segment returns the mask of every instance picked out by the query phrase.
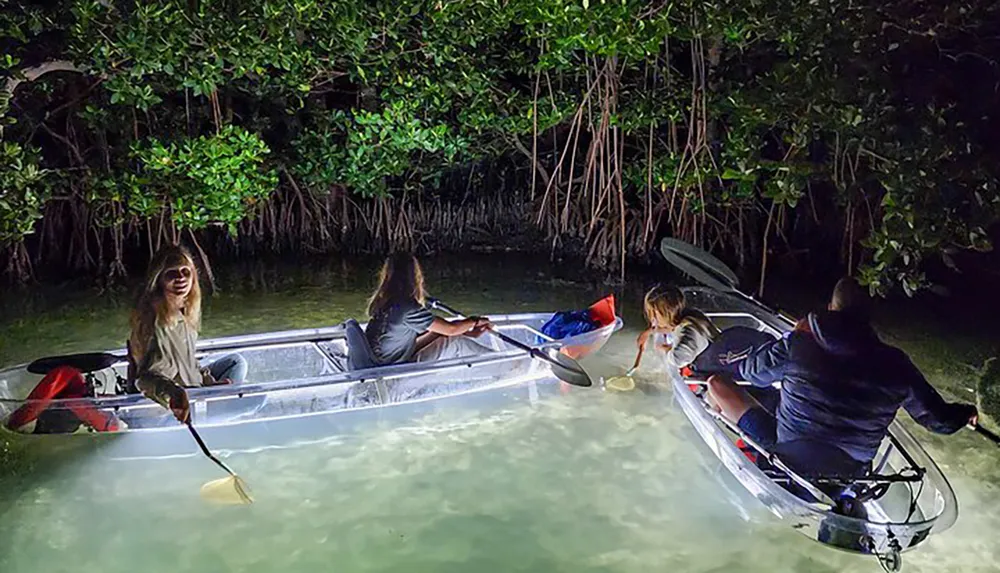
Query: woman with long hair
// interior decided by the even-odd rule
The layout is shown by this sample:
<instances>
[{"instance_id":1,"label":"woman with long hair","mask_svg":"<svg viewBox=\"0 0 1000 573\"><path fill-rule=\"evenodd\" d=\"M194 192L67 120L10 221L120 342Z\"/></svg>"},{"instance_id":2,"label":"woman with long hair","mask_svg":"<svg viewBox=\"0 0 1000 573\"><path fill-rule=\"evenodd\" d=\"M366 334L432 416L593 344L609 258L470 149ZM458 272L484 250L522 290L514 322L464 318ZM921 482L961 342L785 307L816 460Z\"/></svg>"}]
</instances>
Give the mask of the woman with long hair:
<instances>
[{"instance_id":1,"label":"woman with long hair","mask_svg":"<svg viewBox=\"0 0 1000 573\"><path fill-rule=\"evenodd\" d=\"M368 309L370 320L366 328L366 337L373 352L375 361L379 365L395 364L425 359L440 352L448 343L478 337L493 326L487 318L473 317L452 321L447 321L432 314L426 307L426 296L423 273L417 258L410 254L401 253L389 256L382 267L379 276L379 283L369 302ZM475 344L480 350L491 350L486 346ZM456 338L465 335L462 339Z\"/></svg>"},{"instance_id":2,"label":"woman with long hair","mask_svg":"<svg viewBox=\"0 0 1000 573\"><path fill-rule=\"evenodd\" d=\"M661 343L667 355L668 362L675 367L682 368L693 362L712 342L720 334L719 330L704 313L687 305L683 292L674 286L666 285L657 285L646 293L644 300L644 314L650 326L639 335L637 342L640 358L650 336L655 333L672 335L672 342Z\"/></svg>"},{"instance_id":3,"label":"woman with long hair","mask_svg":"<svg viewBox=\"0 0 1000 573\"><path fill-rule=\"evenodd\" d=\"M130 361L135 367L134 375L136 388L148 397L170 409L178 420L185 424L189 418L189 406L185 388L224 384L241 383L247 374L247 362L238 354L227 355L213 361L206 367L200 367L195 355L195 347L201 323L201 292L197 271L190 253L180 245L171 245L160 249L151 261L146 281L130 320L131 332L128 345Z\"/></svg>"}]
</instances>

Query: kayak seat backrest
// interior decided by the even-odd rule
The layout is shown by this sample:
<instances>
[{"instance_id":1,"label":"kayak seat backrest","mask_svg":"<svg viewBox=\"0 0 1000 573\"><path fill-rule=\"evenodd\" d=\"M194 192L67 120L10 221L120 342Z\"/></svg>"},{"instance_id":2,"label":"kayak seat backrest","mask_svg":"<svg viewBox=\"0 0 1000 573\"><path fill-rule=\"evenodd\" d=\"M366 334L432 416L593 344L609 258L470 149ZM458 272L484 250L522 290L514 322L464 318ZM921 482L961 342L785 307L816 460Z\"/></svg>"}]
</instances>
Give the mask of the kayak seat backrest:
<instances>
[{"instance_id":1,"label":"kayak seat backrest","mask_svg":"<svg viewBox=\"0 0 1000 573\"><path fill-rule=\"evenodd\" d=\"M591 305L588 309L591 319L600 327L608 326L616 321L615 300L614 294L611 294Z\"/></svg>"},{"instance_id":2,"label":"kayak seat backrest","mask_svg":"<svg viewBox=\"0 0 1000 573\"><path fill-rule=\"evenodd\" d=\"M694 373L706 376L718 373L727 373L734 376L739 376L739 363L757 349L769 343L774 341L774 337L767 333L745 326L733 326L723 330L705 350L691 363L690 368Z\"/></svg>"},{"instance_id":3,"label":"kayak seat backrest","mask_svg":"<svg viewBox=\"0 0 1000 573\"><path fill-rule=\"evenodd\" d=\"M41 358L36 360L27 366L27 370L34 374L45 375L57 367L70 366L85 374L105 369L110 367L121 360L118 356L108 353L85 353Z\"/></svg>"},{"instance_id":4,"label":"kayak seat backrest","mask_svg":"<svg viewBox=\"0 0 1000 573\"><path fill-rule=\"evenodd\" d=\"M352 371L362 369L371 368L377 365L374 355L363 330L358 322L354 319L349 319L343 323L345 331L345 336L347 347L347 356L348 368Z\"/></svg>"}]
</instances>

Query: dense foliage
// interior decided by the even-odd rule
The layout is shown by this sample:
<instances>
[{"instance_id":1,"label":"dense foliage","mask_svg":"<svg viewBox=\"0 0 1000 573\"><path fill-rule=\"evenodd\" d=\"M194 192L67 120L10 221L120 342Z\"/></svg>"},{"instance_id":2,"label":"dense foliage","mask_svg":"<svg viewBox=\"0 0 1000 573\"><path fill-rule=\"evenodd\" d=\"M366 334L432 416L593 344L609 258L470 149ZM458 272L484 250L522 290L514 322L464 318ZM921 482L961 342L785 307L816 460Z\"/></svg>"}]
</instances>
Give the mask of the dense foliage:
<instances>
[{"instance_id":1,"label":"dense foliage","mask_svg":"<svg viewBox=\"0 0 1000 573\"><path fill-rule=\"evenodd\" d=\"M802 255L855 270L875 289L923 287L922 262L959 248L988 249L986 228L1000 216L994 105L1000 16L995 3L861 2L587 0L199 1L52 0L32 3L0 1L0 71L7 79L0 96L0 239L11 275L22 279L40 264L82 270L120 271L129 248L143 252L186 231L219 251L436 248L480 242L507 243L524 234L553 251L579 251L594 265L622 270L628 257L644 257L667 234L706 244L745 267L765 269L769 257Z\"/></svg>"}]
</instances>

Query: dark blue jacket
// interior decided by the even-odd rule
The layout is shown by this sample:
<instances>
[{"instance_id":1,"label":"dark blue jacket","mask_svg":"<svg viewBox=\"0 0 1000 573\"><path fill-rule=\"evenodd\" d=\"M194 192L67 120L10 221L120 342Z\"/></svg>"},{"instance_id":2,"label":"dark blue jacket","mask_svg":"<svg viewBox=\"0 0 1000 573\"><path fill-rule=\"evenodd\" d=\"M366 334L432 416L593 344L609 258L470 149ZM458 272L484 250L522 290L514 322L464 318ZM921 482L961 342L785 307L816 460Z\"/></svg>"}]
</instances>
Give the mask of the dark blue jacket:
<instances>
[{"instance_id":1,"label":"dark blue jacket","mask_svg":"<svg viewBox=\"0 0 1000 573\"><path fill-rule=\"evenodd\" d=\"M740 377L760 387L781 380L781 399L776 414L778 444L801 440L835 445L860 462L867 463L873 459L890 423L901 405L920 424L932 431L945 434L954 433L965 425L975 410L971 405L945 402L901 350L883 343L869 325L839 312L823 311L808 316L809 331L797 330L758 349L739 365Z\"/></svg>"}]
</instances>

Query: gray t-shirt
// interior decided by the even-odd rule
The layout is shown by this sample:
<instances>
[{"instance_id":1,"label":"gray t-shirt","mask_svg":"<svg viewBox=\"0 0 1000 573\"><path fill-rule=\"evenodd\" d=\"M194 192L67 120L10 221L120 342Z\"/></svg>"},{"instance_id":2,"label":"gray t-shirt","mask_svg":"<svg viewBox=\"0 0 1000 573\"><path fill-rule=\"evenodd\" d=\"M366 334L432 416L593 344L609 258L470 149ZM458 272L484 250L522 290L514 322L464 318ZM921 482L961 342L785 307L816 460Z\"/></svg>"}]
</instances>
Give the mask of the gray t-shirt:
<instances>
[{"instance_id":1,"label":"gray t-shirt","mask_svg":"<svg viewBox=\"0 0 1000 573\"><path fill-rule=\"evenodd\" d=\"M178 319L169 324L164 325L157 321L154 332L142 361L138 368L137 387L150 398L165 405L169 402L168 386L173 385L184 387L197 387L203 385L205 373L195 358L197 334L183 319Z\"/></svg>"},{"instance_id":2,"label":"gray t-shirt","mask_svg":"<svg viewBox=\"0 0 1000 573\"><path fill-rule=\"evenodd\" d=\"M696 309L688 309L680 322L672 331L673 339L673 345L667 353L667 360L674 368L682 368L691 364L712 342L721 332L706 315Z\"/></svg>"},{"instance_id":3,"label":"gray t-shirt","mask_svg":"<svg viewBox=\"0 0 1000 573\"><path fill-rule=\"evenodd\" d=\"M400 303L388 305L371 318L366 328L366 337L372 349L376 362L380 365L397 364L411 361L415 355L417 337L428 330L434 318L433 314L413 299Z\"/></svg>"}]
</instances>

